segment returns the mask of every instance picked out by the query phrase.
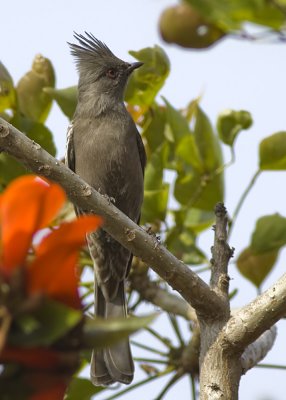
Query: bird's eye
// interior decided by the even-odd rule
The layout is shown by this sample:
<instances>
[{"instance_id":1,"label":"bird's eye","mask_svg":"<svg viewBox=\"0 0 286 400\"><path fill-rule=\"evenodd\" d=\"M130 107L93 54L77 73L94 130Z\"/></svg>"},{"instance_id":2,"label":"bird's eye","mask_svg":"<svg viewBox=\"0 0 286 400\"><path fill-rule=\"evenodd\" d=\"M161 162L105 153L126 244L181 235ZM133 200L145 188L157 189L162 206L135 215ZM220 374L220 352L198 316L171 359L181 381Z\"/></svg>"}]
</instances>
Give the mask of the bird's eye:
<instances>
[{"instance_id":1,"label":"bird's eye","mask_svg":"<svg viewBox=\"0 0 286 400\"><path fill-rule=\"evenodd\" d=\"M117 76L117 71L114 69L112 68L108 70L106 74L108 78L113 79L115 79Z\"/></svg>"}]
</instances>

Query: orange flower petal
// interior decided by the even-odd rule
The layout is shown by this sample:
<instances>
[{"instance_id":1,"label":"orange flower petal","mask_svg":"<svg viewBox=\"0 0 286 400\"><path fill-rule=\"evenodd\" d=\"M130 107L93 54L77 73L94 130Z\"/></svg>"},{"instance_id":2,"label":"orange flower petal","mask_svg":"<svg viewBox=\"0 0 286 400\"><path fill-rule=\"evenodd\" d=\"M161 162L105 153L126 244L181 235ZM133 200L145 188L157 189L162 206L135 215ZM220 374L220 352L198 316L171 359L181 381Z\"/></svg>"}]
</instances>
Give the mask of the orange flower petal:
<instances>
[{"instance_id":1,"label":"orange flower petal","mask_svg":"<svg viewBox=\"0 0 286 400\"><path fill-rule=\"evenodd\" d=\"M32 239L33 233L49 224L62 206L66 197L64 191L59 185L52 183L49 184L41 179L31 175L26 175L15 180L10 184L1 197L0 206L0 219L1 227L0 236L2 243L2 260L0 260L0 267L4 273L8 274L14 268L23 264Z\"/></svg>"},{"instance_id":2,"label":"orange flower petal","mask_svg":"<svg viewBox=\"0 0 286 400\"><path fill-rule=\"evenodd\" d=\"M80 308L80 302L78 292L78 279L75 267L79 250L85 243L86 239L86 233L95 231L102 222L102 218L95 216L83 216L76 220L63 224L43 239L36 250L36 258L29 267L27 274L27 289L29 293L44 293L53 298L75 308Z\"/></svg>"}]
</instances>

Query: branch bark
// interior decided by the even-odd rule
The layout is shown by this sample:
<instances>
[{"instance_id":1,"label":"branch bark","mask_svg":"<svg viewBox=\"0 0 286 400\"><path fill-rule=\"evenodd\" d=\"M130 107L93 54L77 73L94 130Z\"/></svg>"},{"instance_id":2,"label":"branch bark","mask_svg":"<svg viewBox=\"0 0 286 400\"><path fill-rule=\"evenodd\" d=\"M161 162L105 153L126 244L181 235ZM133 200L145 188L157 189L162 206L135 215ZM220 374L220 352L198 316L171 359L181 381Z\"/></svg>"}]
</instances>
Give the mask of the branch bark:
<instances>
[{"instance_id":1,"label":"branch bark","mask_svg":"<svg viewBox=\"0 0 286 400\"><path fill-rule=\"evenodd\" d=\"M249 370L258 364L265 357L272 347L275 341L277 334L277 329L275 325L270 328L270 329L266 331L254 342L247 347L244 352L241 358L242 372L244 374Z\"/></svg>"},{"instance_id":2,"label":"branch bark","mask_svg":"<svg viewBox=\"0 0 286 400\"><path fill-rule=\"evenodd\" d=\"M256 298L251 303L240 309L233 315L226 325L222 334L224 337L224 346L231 348L235 351L242 352L245 348L256 340L261 334L267 330L283 317L286 313L286 273L280 279L267 290Z\"/></svg>"},{"instance_id":3,"label":"branch bark","mask_svg":"<svg viewBox=\"0 0 286 400\"><path fill-rule=\"evenodd\" d=\"M218 296L186 265L174 256L151 235L147 233L132 221L105 198L64 165L49 154L36 143L28 138L24 134L0 117L0 151L4 151L23 163L27 168L36 174L41 175L58 183L64 188L71 201L80 208L88 212L102 215L104 219L104 229L119 242L135 255L143 260L175 290L202 315L206 315L223 313L223 305Z\"/></svg>"},{"instance_id":4,"label":"branch bark","mask_svg":"<svg viewBox=\"0 0 286 400\"><path fill-rule=\"evenodd\" d=\"M202 318L198 315L201 332L200 373L200 400L216 399L227 400L231 399L236 400L238 395L238 388L241 375L240 354L233 352L227 347L222 347L221 333L230 317L230 305L228 293L229 283L229 279L227 273L229 260L233 253L227 242L227 215L226 210L223 204L219 203L216 207L215 211L216 217L214 245L212 248L212 253L213 257L211 261L212 266L211 277L211 286L221 299L224 305L224 314L217 315L216 318L211 319Z\"/></svg>"},{"instance_id":5,"label":"branch bark","mask_svg":"<svg viewBox=\"0 0 286 400\"><path fill-rule=\"evenodd\" d=\"M133 266L128 278L131 288L135 290L139 294L142 299L159 307L163 310L169 313L173 314L178 315L190 321L197 322L197 318L196 313L193 307L188 304L183 298L176 295L161 287L158 283L151 280L148 274L148 268L145 264L142 268L139 264L143 264L142 262L133 262Z\"/></svg>"}]
</instances>

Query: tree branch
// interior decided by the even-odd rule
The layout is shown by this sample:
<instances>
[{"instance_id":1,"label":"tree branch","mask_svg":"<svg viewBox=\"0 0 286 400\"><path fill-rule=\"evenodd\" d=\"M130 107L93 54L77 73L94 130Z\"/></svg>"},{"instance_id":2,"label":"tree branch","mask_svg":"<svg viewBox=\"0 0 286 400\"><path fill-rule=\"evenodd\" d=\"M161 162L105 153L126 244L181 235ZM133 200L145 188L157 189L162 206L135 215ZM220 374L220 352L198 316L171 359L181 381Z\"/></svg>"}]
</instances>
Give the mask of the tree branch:
<instances>
[{"instance_id":1,"label":"tree branch","mask_svg":"<svg viewBox=\"0 0 286 400\"><path fill-rule=\"evenodd\" d=\"M164 289L156 282L152 281L148 275L148 268L142 268L136 263L135 268L134 266L129 275L129 281L132 289L136 290L142 299L147 301L159 307L166 312L181 316L187 320L197 322L197 317L194 308L189 305L184 299Z\"/></svg>"},{"instance_id":2,"label":"tree branch","mask_svg":"<svg viewBox=\"0 0 286 400\"><path fill-rule=\"evenodd\" d=\"M252 343L264 332L269 329L280 319L286 314L286 274L284 274L278 281L267 290L255 299L249 304L237 311L227 323L222 333L224 336L224 345L234 350L232 351L243 351L246 347Z\"/></svg>"},{"instance_id":3,"label":"tree branch","mask_svg":"<svg viewBox=\"0 0 286 400\"><path fill-rule=\"evenodd\" d=\"M215 208L216 221L216 225L214 226L215 234L214 245L212 248L211 273L211 288L219 295L223 302L225 307L225 312L229 318L230 309L230 305L228 293L229 286L228 265L230 259L233 255L233 249L230 248L227 242L227 226L228 222L226 209L222 203L218 203Z\"/></svg>"},{"instance_id":4,"label":"tree branch","mask_svg":"<svg viewBox=\"0 0 286 400\"><path fill-rule=\"evenodd\" d=\"M270 328L270 329L266 331L253 343L248 346L245 350L241 358L242 371L244 375L247 371L255 366L265 357L272 347L275 341L277 334L277 329L275 325Z\"/></svg>"},{"instance_id":5,"label":"tree branch","mask_svg":"<svg viewBox=\"0 0 286 400\"><path fill-rule=\"evenodd\" d=\"M4 151L23 163L27 168L35 173L50 179L60 184L65 190L71 201L80 208L88 212L100 214L104 219L104 229L119 242L135 255L145 261L159 275L176 290L203 316L216 316L223 311L223 304L217 295L186 265L173 255L152 236L147 233L120 211L103 196L91 187L74 173L44 150L40 146L0 117L0 151Z\"/></svg>"}]
</instances>

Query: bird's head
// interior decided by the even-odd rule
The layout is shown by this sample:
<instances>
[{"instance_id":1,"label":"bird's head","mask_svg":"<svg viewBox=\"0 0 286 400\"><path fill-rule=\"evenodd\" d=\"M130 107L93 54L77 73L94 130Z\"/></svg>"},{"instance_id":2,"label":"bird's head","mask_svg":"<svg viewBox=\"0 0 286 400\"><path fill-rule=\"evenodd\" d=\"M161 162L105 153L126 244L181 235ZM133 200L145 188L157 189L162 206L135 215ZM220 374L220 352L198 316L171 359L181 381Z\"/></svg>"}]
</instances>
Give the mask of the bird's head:
<instances>
[{"instance_id":1,"label":"bird's head","mask_svg":"<svg viewBox=\"0 0 286 400\"><path fill-rule=\"evenodd\" d=\"M71 49L71 53L75 58L80 77L79 82L79 95L81 91L89 91L90 95L99 96L104 96L107 100L109 96L112 100L123 101L124 90L129 77L132 72L143 64L142 62L127 63L116 57L106 45L97 39L90 33L85 32L86 36L75 33L74 37L78 40L79 44L74 44L68 43Z\"/></svg>"}]
</instances>

